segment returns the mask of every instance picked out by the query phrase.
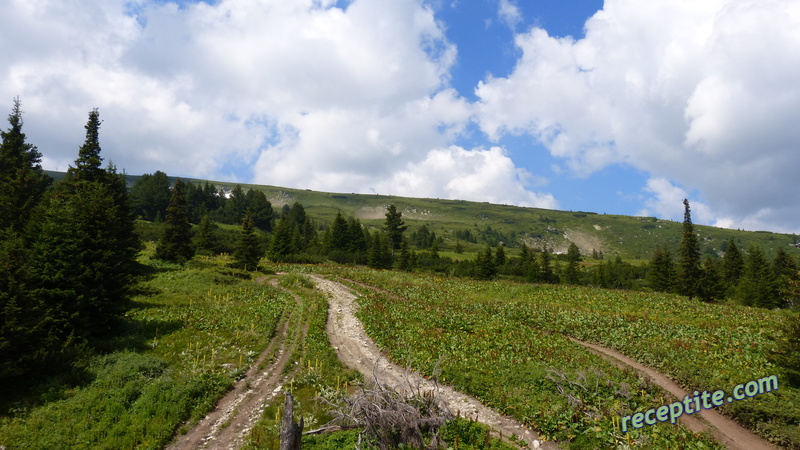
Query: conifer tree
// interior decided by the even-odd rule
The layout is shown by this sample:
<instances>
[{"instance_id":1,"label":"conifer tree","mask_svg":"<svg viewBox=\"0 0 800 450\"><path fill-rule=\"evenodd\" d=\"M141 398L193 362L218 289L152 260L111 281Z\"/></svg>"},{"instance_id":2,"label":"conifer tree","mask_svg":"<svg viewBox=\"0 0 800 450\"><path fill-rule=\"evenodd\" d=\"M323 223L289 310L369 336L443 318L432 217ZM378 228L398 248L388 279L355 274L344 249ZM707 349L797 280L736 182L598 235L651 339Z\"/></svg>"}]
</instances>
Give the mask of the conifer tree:
<instances>
[{"instance_id":1,"label":"conifer tree","mask_svg":"<svg viewBox=\"0 0 800 450\"><path fill-rule=\"evenodd\" d=\"M392 258L389 241L386 235L380 232L374 231L372 239L372 244L369 251L368 258L368 266L377 269L389 269L392 265Z\"/></svg>"},{"instance_id":2,"label":"conifer tree","mask_svg":"<svg viewBox=\"0 0 800 450\"><path fill-rule=\"evenodd\" d=\"M734 239L730 238L723 257L723 276L725 284L729 292L732 292L739 284L744 268L744 260L740 251L736 245Z\"/></svg>"},{"instance_id":3,"label":"conifer tree","mask_svg":"<svg viewBox=\"0 0 800 450\"><path fill-rule=\"evenodd\" d=\"M679 275L678 286L680 294L688 296L690 299L698 295L700 286L701 271L700 268L700 251L698 238L694 231L690 212L690 208L688 200L684 198L683 202L685 209L681 243L678 251L679 259Z\"/></svg>"},{"instance_id":4,"label":"conifer tree","mask_svg":"<svg viewBox=\"0 0 800 450\"><path fill-rule=\"evenodd\" d=\"M745 305L767 308L781 307L779 297L777 278L773 269L767 260L760 246L754 244L748 249L745 269L739 285L738 294L739 300Z\"/></svg>"},{"instance_id":5,"label":"conifer tree","mask_svg":"<svg viewBox=\"0 0 800 450\"><path fill-rule=\"evenodd\" d=\"M402 239L402 233L407 230L407 227L402 220L402 213L396 209L395 204L390 204L387 209L386 216L386 220L384 225L384 229L388 236L393 249L399 249Z\"/></svg>"},{"instance_id":6,"label":"conifer tree","mask_svg":"<svg viewBox=\"0 0 800 450\"><path fill-rule=\"evenodd\" d=\"M495 265L498 269L499 268L505 265L507 261L504 248L502 245L498 244L496 248L495 255Z\"/></svg>"},{"instance_id":7,"label":"conifer tree","mask_svg":"<svg viewBox=\"0 0 800 450\"><path fill-rule=\"evenodd\" d=\"M411 255L409 249L408 241L405 239L403 239L400 249L399 257L397 261L397 268L403 271L407 271L411 269Z\"/></svg>"},{"instance_id":8,"label":"conifer tree","mask_svg":"<svg viewBox=\"0 0 800 450\"><path fill-rule=\"evenodd\" d=\"M578 284L580 281L580 265L581 257L579 248L574 243L570 243L567 253L567 266L564 272L564 282L568 284Z\"/></svg>"},{"instance_id":9,"label":"conifer tree","mask_svg":"<svg viewBox=\"0 0 800 450\"><path fill-rule=\"evenodd\" d=\"M707 256L701 268L701 278L699 286L698 296L704 301L708 302L723 298L725 290L722 279L716 266L709 255Z\"/></svg>"},{"instance_id":10,"label":"conifer tree","mask_svg":"<svg viewBox=\"0 0 800 450\"><path fill-rule=\"evenodd\" d=\"M351 234L347 222L343 217L339 211L330 228L330 233L328 236L328 242L326 242L329 251L348 252L351 246L350 244Z\"/></svg>"},{"instance_id":11,"label":"conifer tree","mask_svg":"<svg viewBox=\"0 0 800 450\"><path fill-rule=\"evenodd\" d=\"M540 273L540 278L542 282L549 283L557 283L558 281L552 267L552 257L548 249L544 247L541 254Z\"/></svg>"},{"instance_id":12,"label":"conifer tree","mask_svg":"<svg viewBox=\"0 0 800 450\"><path fill-rule=\"evenodd\" d=\"M646 278L650 288L657 292L672 292L674 287L675 269L671 254L668 248L664 245L658 245L654 252L653 257L648 266Z\"/></svg>"},{"instance_id":13,"label":"conifer tree","mask_svg":"<svg viewBox=\"0 0 800 450\"><path fill-rule=\"evenodd\" d=\"M19 99L15 98L12 112L8 118L10 126L7 131L0 131L0 231L10 226L16 231L22 231L33 209L41 200L45 190L53 180L45 174L40 164L41 155L36 147L26 142L26 135L22 131L23 122Z\"/></svg>"},{"instance_id":14,"label":"conifer tree","mask_svg":"<svg viewBox=\"0 0 800 450\"><path fill-rule=\"evenodd\" d=\"M101 168L102 158L100 155L101 149L99 141L99 130L101 123L99 116L99 110L96 108L89 113L89 120L85 126L86 132L86 136L84 144L79 149L79 155L75 162L75 166L68 169L68 177L75 180L95 181L99 181L105 176L105 171Z\"/></svg>"},{"instance_id":15,"label":"conifer tree","mask_svg":"<svg viewBox=\"0 0 800 450\"><path fill-rule=\"evenodd\" d=\"M191 225L189 221L187 201L185 193L185 185L181 180L177 180L172 190L172 195L167 210L162 236L156 248L155 256L160 259L179 263L183 263L194 257L194 247L192 243L191 229Z\"/></svg>"},{"instance_id":16,"label":"conifer tree","mask_svg":"<svg viewBox=\"0 0 800 450\"><path fill-rule=\"evenodd\" d=\"M166 214L166 210L169 204L172 194L170 191L170 182L167 174L161 171L157 171L153 174L144 174L135 182L130 191L131 206L135 215L140 216L143 220L154 221L159 214L163 218Z\"/></svg>"},{"instance_id":17,"label":"conifer tree","mask_svg":"<svg viewBox=\"0 0 800 450\"><path fill-rule=\"evenodd\" d=\"M787 314L782 337L778 339L775 352L769 355L769 360L779 367L779 376L786 384L800 389L800 311L795 310Z\"/></svg>"},{"instance_id":18,"label":"conifer tree","mask_svg":"<svg viewBox=\"0 0 800 450\"><path fill-rule=\"evenodd\" d=\"M489 280L494 279L497 275L496 259L492 254L491 247L487 246L485 251L478 253L476 260L476 278L482 280Z\"/></svg>"},{"instance_id":19,"label":"conifer tree","mask_svg":"<svg viewBox=\"0 0 800 450\"><path fill-rule=\"evenodd\" d=\"M235 265L246 270L254 271L258 268L258 264L263 254L258 238L255 232L254 225L252 217L249 213L245 213L242 224L242 226L233 256Z\"/></svg>"},{"instance_id":20,"label":"conifer tree","mask_svg":"<svg viewBox=\"0 0 800 450\"><path fill-rule=\"evenodd\" d=\"M215 231L215 226L210 219L208 213L203 215L203 216L193 238L193 242L197 253L208 255L214 254L217 246L217 237Z\"/></svg>"},{"instance_id":21,"label":"conifer tree","mask_svg":"<svg viewBox=\"0 0 800 450\"><path fill-rule=\"evenodd\" d=\"M287 256L298 252L299 231L296 223L292 220L288 214L282 214L274 230L268 253L270 260L274 262L281 262L285 261Z\"/></svg>"},{"instance_id":22,"label":"conifer tree","mask_svg":"<svg viewBox=\"0 0 800 450\"><path fill-rule=\"evenodd\" d=\"M271 232L272 230L273 209L264 192L252 189L250 189L245 196L246 205L246 209L251 215L254 226L266 232ZM302 225L305 218L297 224Z\"/></svg>"},{"instance_id":23,"label":"conifer tree","mask_svg":"<svg viewBox=\"0 0 800 450\"><path fill-rule=\"evenodd\" d=\"M351 217L348 222L347 228L349 236L348 237L348 251L355 254L362 254L366 252L368 247L368 243L365 237L363 228L360 222L357 218Z\"/></svg>"}]
</instances>

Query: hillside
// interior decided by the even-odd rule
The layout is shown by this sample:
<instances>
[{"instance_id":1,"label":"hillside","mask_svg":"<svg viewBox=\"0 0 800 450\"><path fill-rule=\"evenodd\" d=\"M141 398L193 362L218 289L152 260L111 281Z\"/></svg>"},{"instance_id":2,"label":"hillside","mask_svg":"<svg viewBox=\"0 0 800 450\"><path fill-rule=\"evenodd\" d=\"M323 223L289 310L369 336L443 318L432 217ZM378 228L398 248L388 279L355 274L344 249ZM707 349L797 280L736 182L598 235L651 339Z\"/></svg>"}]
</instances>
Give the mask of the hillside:
<instances>
[{"instance_id":1,"label":"hillside","mask_svg":"<svg viewBox=\"0 0 800 450\"><path fill-rule=\"evenodd\" d=\"M415 198L385 195L321 192L272 186L241 184L243 190L254 189L263 191L276 210L282 206L296 201L302 204L311 218L322 224L329 224L338 212L359 218L365 226L377 228L383 223L386 205L393 204L402 212L410 233L425 224L444 241L439 250L446 251L453 249L456 242L455 231L469 230L478 243L461 242L467 252L483 248L488 240L493 246L498 240L511 249L524 242L529 246L539 248L545 245L556 253L565 253L570 242L574 242L585 256L591 256L593 251L602 252L606 257L618 255L627 260L648 260L657 244L667 244L674 254L680 242L681 223L652 217L641 217L573 211L563 211L458 200ZM734 238L738 248L744 251L752 244L760 245L769 259L780 246L794 257L800 256L800 238L796 235L757 231L742 231L699 225L695 225L703 254L720 255L729 239ZM236 183L209 181L219 188L231 189ZM55 179L61 178L64 174L49 172ZM129 176L129 183L133 184L139 177ZM204 184L206 180L182 179Z\"/></svg>"}]
</instances>

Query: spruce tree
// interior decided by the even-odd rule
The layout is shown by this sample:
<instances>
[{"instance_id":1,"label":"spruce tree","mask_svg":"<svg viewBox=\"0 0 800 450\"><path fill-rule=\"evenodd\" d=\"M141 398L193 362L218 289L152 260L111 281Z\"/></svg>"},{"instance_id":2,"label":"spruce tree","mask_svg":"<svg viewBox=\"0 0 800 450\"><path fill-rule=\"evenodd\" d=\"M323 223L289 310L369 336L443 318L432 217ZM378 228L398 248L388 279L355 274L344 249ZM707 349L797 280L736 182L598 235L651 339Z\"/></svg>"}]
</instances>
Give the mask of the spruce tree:
<instances>
[{"instance_id":1,"label":"spruce tree","mask_svg":"<svg viewBox=\"0 0 800 450\"><path fill-rule=\"evenodd\" d=\"M159 259L180 263L184 263L194 256L194 247L192 243L191 226L189 221L187 201L185 193L185 185L181 180L177 180L172 190L172 195L167 210L162 236L156 248L155 256Z\"/></svg>"},{"instance_id":2,"label":"spruce tree","mask_svg":"<svg viewBox=\"0 0 800 450\"><path fill-rule=\"evenodd\" d=\"M670 251L665 245L658 245L654 252L653 257L648 266L646 278L650 288L657 292L672 292L674 287L675 271L674 265Z\"/></svg>"},{"instance_id":3,"label":"spruce tree","mask_svg":"<svg viewBox=\"0 0 800 450\"><path fill-rule=\"evenodd\" d=\"M79 149L79 155L75 162L75 166L68 169L68 177L75 180L95 181L99 181L105 176L105 171L101 168L102 158L100 155L101 149L99 141L99 130L101 123L99 116L99 110L96 108L89 113L89 120L85 126L86 132L86 136L84 144Z\"/></svg>"},{"instance_id":4,"label":"spruce tree","mask_svg":"<svg viewBox=\"0 0 800 450\"><path fill-rule=\"evenodd\" d=\"M397 268L403 271L407 271L411 269L411 255L409 249L408 241L404 238L401 244L399 257L397 261Z\"/></svg>"},{"instance_id":5,"label":"spruce tree","mask_svg":"<svg viewBox=\"0 0 800 450\"><path fill-rule=\"evenodd\" d=\"M368 255L368 266L377 269L389 269L392 265L392 258L389 241L386 235L380 232L376 231L373 232L372 243Z\"/></svg>"},{"instance_id":6,"label":"spruce tree","mask_svg":"<svg viewBox=\"0 0 800 450\"><path fill-rule=\"evenodd\" d=\"M502 245L498 244L496 248L495 255L495 265L498 269L499 268L505 265L507 261L504 248Z\"/></svg>"},{"instance_id":7,"label":"spruce tree","mask_svg":"<svg viewBox=\"0 0 800 450\"><path fill-rule=\"evenodd\" d=\"M53 180L45 174L40 164L41 155L36 147L26 142L26 135L22 132L23 122L19 99L15 98L12 111L8 118L10 126L7 131L0 131L0 231L10 226L16 231L22 231L35 206L40 202L46 189Z\"/></svg>"},{"instance_id":8,"label":"spruce tree","mask_svg":"<svg viewBox=\"0 0 800 450\"><path fill-rule=\"evenodd\" d=\"M701 277L698 294L701 300L709 302L723 298L725 293L724 284L717 268L710 256L707 256L701 268Z\"/></svg>"},{"instance_id":9,"label":"spruce tree","mask_svg":"<svg viewBox=\"0 0 800 450\"><path fill-rule=\"evenodd\" d=\"M496 259L492 254L491 247L487 246L485 251L478 253L476 260L476 278L482 280L489 280L494 279L497 275Z\"/></svg>"},{"instance_id":10,"label":"spruce tree","mask_svg":"<svg viewBox=\"0 0 800 450\"><path fill-rule=\"evenodd\" d=\"M564 272L564 282L568 284L578 284L580 281L580 265L581 257L579 248L574 243L570 243L567 253L567 266Z\"/></svg>"},{"instance_id":11,"label":"spruce tree","mask_svg":"<svg viewBox=\"0 0 800 450\"><path fill-rule=\"evenodd\" d=\"M161 171L157 171L153 174L144 174L135 182L130 191L130 199L134 215L139 216L144 220L151 221L155 221L157 216L164 217L172 195L170 191L170 182L167 174Z\"/></svg>"},{"instance_id":12,"label":"spruce tree","mask_svg":"<svg viewBox=\"0 0 800 450\"><path fill-rule=\"evenodd\" d=\"M250 189L245 196L246 204L246 209L251 215L255 227L256 227L266 232L271 232L272 230L273 209L264 192ZM302 225L302 221L297 224Z\"/></svg>"},{"instance_id":13,"label":"spruce tree","mask_svg":"<svg viewBox=\"0 0 800 450\"><path fill-rule=\"evenodd\" d=\"M723 277L725 285L729 292L733 292L739 284L744 268L744 260L740 251L736 245L734 239L730 238L723 257Z\"/></svg>"},{"instance_id":14,"label":"spruce tree","mask_svg":"<svg viewBox=\"0 0 800 450\"><path fill-rule=\"evenodd\" d=\"M203 215L203 216L193 238L193 243L198 254L210 255L215 253L215 250L217 246L217 238L215 230L216 226L210 220L208 213Z\"/></svg>"},{"instance_id":15,"label":"spruce tree","mask_svg":"<svg viewBox=\"0 0 800 450\"><path fill-rule=\"evenodd\" d=\"M741 303L748 306L754 306L766 308L773 308L781 306L780 301L777 278L773 269L764 255L763 250L756 244L752 244L748 250L746 264L744 272L738 288L738 296Z\"/></svg>"},{"instance_id":16,"label":"spruce tree","mask_svg":"<svg viewBox=\"0 0 800 450\"><path fill-rule=\"evenodd\" d=\"M700 269L700 250L698 237L694 232L688 199L684 199L683 202L685 209L681 243L678 251L679 259L679 275L678 286L680 294L688 296L690 299L698 295L700 287L701 270Z\"/></svg>"},{"instance_id":17,"label":"spruce tree","mask_svg":"<svg viewBox=\"0 0 800 450\"><path fill-rule=\"evenodd\" d=\"M542 282L547 283L557 283L558 280L553 270L552 265L552 257L548 249L544 247L541 254L541 261L539 269L540 271L540 278Z\"/></svg>"},{"instance_id":18,"label":"spruce tree","mask_svg":"<svg viewBox=\"0 0 800 450\"><path fill-rule=\"evenodd\" d=\"M407 230L407 227L402 220L402 213L396 209L395 204L390 204L387 209L386 216L386 220L384 225L384 229L388 236L393 249L399 249L402 239L402 233Z\"/></svg>"},{"instance_id":19,"label":"spruce tree","mask_svg":"<svg viewBox=\"0 0 800 450\"><path fill-rule=\"evenodd\" d=\"M284 262L289 255L298 253L299 249L298 243L300 238L300 234L296 223L292 220L288 214L282 214L273 232L272 238L268 252L269 259L274 262Z\"/></svg>"},{"instance_id":20,"label":"spruce tree","mask_svg":"<svg viewBox=\"0 0 800 450\"><path fill-rule=\"evenodd\" d=\"M258 269L258 264L263 254L258 238L255 232L252 216L247 212L243 219L242 226L233 256L234 264L238 267L252 271Z\"/></svg>"},{"instance_id":21,"label":"spruce tree","mask_svg":"<svg viewBox=\"0 0 800 450\"><path fill-rule=\"evenodd\" d=\"M329 251L347 253L351 246L350 240L351 236L347 221L343 217L340 212L338 212L330 228L330 233L328 236L328 242L326 242Z\"/></svg>"},{"instance_id":22,"label":"spruce tree","mask_svg":"<svg viewBox=\"0 0 800 450\"><path fill-rule=\"evenodd\" d=\"M787 384L796 388L800 388L800 311L795 310L787 315L782 335L777 341L776 350L769 357L770 361L778 367L780 379Z\"/></svg>"}]
</instances>

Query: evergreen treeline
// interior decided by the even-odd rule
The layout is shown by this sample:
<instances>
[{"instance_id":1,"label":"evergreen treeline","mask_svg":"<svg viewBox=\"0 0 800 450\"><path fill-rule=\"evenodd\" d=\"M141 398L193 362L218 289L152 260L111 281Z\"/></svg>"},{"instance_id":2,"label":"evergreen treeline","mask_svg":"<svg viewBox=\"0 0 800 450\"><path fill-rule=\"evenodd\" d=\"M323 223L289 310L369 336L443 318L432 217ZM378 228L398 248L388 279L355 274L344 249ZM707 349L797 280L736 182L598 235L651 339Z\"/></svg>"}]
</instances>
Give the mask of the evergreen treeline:
<instances>
[{"instance_id":1,"label":"evergreen treeline","mask_svg":"<svg viewBox=\"0 0 800 450\"><path fill-rule=\"evenodd\" d=\"M86 138L64 180L54 185L40 167L41 155L36 147L26 142L19 99L15 99L9 119L10 128L1 133L0 157L0 312L3 321L0 330L0 378L25 376L35 369L60 369L71 363L88 348L101 342L125 309L136 266L135 259L140 247L129 205L127 186L123 175L117 173L113 165L103 168L99 138L100 118L97 109L91 111L86 126Z\"/></svg>"}]
</instances>

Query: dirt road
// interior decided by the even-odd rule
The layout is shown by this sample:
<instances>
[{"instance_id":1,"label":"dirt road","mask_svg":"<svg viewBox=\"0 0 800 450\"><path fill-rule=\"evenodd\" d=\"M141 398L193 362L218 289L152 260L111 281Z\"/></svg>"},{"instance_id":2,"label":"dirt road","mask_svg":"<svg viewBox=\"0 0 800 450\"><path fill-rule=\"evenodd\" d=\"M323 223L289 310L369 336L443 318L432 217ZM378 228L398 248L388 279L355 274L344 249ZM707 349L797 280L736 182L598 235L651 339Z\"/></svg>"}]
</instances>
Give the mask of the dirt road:
<instances>
[{"instance_id":1,"label":"dirt road","mask_svg":"<svg viewBox=\"0 0 800 450\"><path fill-rule=\"evenodd\" d=\"M287 345L288 325L291 321L291 316L283 321L266 349L252 366L244 378L238 381L233 389L218 402L217 408L195 425L187 434L180 436L167 448L172 450L185 449L240 449L244 439L261 416L266 406L281 390L283 381L281 374L293 350L293 346ZM299 307L293 308L292 314L299 310L300 299L293 295ZM259 369L269 357L272 361L264 367ZM271 284L277 288L277 280L273 279ZM255 281L263 283L266 276ZM304 335L307 328L307 323L301 333Z\"/></svg>"},{"instance_id":2,"label":"dirt road","mask_svg":"<svg viewBox=\"0 0 800 450\"><path fill-rule=\"evenodd\" d=\"M399 392L408 392L410 387L419 388L423 391L434 390L438 387L431 381L391 363L384 357L371 339L367 336L361 323L355 316L355 296L346 286L315 275L311 275L320 290L329 294L329 313L327 325L328 336L340 360L348 366L361 372L367 378L377 376L382 383L390 385ZM529 448L558 449L556 443L539 441L537 434L514 420L499 414L484 405L475 398L459 392L448 386L438 385L439 396L448 406L450 410L472 418L493 428L508 437L514 434L528 442Z\"/></svg>"}]
</instances>

